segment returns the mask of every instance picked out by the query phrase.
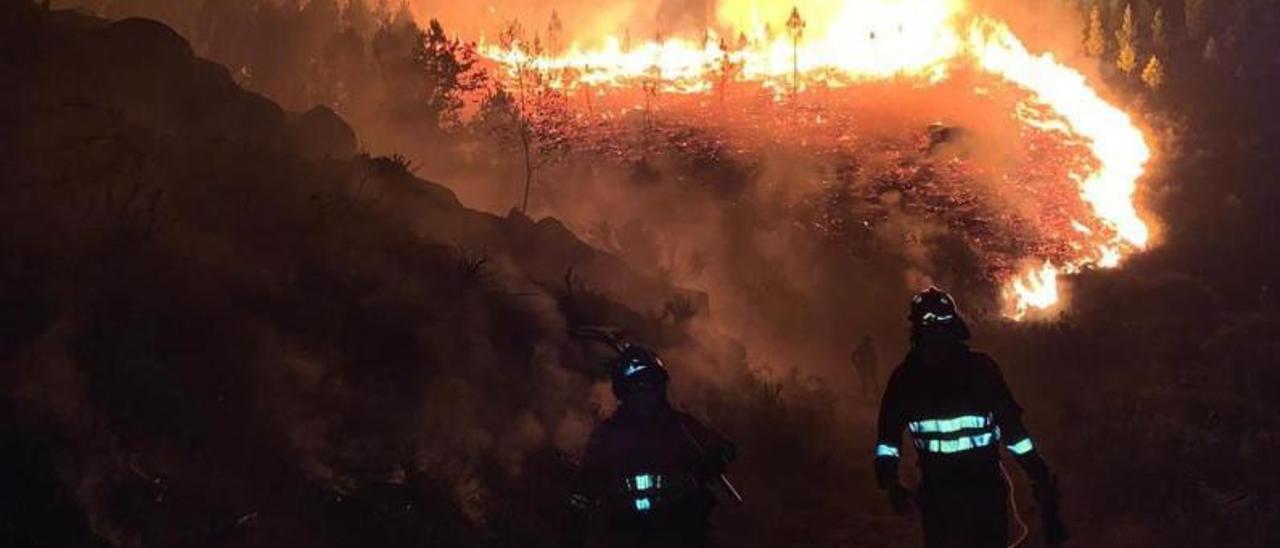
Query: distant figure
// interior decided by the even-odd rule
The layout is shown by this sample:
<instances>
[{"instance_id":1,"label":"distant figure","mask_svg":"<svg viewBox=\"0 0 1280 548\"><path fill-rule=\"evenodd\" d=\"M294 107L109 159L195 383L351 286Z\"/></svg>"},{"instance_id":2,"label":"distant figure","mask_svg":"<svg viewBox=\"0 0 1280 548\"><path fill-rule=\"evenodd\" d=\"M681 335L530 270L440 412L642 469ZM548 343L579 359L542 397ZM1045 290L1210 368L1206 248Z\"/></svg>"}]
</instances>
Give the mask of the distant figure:
<instances>
[{"instance_id":1,"label":"distant figure","mask_svg":"<svg viewBox=\"0 0 1280 548\"><path fill-rule=\"evenodd\" d=\"M716 500L711 488L735 456L734 446L691 416L673 408L667 398L668 374L659 357L644 348L632 346L624 350L612 374L612 390L620 402L620 408L591 435L570 503L570 516L564 545L568 548L595 546L614 548L701 548L707 546L710 514ZM592 514L602 518L603 529L591 536L588 525Z\"/></svg>"},{"instance_id":2,"label":"distant figure","mask_svg":"<svg viewBox=\"0 0 1280 548\"><path fill-rule=\"evenodd\" d=\"M993 359L968 348L969 331L951 296L933 287L913 297L909 318L911 322L911 349L900 366L893 371L881 403L875 465L878 484L887 494L891 505L900 515L910 511L913 495L898 480L902 432L910 430L923 476L918 494L926 548L1005 548L1007 544L1006 477L1000 465L998 446L1004 444L1033 482L1033 491L1044 520L1043 533L1047 544L1058 545L1068 537L1058 515L1058 492L1055 478L1036 450L1021 417L1021 412Z\"/></svg>"},{"instance_id":3,"label":"distant figure","mask_svg":"<svg viewBox=\"0 0 1280 548\"><path fill-rule=\"evenodd\" d=\"M872 339L869 334L863 337L851 353L851 360L859 376L862 396L866 398L874 398L880 391L878 376L879 363L877 353Z\"/></svg>"}]
</instances>

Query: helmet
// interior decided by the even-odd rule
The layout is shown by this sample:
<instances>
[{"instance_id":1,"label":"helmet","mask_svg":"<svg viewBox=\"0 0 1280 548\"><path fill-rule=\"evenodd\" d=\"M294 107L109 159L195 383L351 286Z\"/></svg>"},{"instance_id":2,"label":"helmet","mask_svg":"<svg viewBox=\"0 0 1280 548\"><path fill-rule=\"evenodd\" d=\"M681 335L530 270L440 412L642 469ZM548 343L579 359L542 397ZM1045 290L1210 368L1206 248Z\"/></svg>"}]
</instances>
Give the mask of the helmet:
<instances>
[{"instance_id":1,"label":"helmet","mask_svg":"<svg viewBox=\"0 0 1280 548\"><path fill-rule=\"evenodd\" d=\"M913 334L918 335L928 332L933 333L946 333L957 337L961 340L967 340L969 336L969 331L966 324L960 314L953 297L936 287L932 286L913 297L908 318L912 324Z\"/></svg>"},{"instance_id":2,"label":"helmet","mask_svg":"<svg viewBox=\"0 0 1280 548\"><path fill-rule=\"evenodd\" d=\"M627 395L641 391L656 391L664 395L669 376L661 359L653 352L641 346L628 345L621 353L614 367L611 375L613 392L619 400L625 399Z\"/></svg>"}]
</instances>

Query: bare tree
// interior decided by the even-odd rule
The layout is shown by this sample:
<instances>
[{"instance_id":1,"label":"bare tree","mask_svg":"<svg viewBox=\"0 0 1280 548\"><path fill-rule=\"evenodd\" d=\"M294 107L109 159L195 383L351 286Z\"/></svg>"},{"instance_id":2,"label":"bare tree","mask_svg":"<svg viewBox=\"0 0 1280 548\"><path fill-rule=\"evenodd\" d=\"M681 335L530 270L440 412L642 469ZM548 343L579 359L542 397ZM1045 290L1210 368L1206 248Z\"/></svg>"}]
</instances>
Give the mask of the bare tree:
<instances>
[{"instance_id":1,"label":"bare tree","mask_svg":"<svg viewBox=\"0 0 1280 548\"><path fill-rule=\"evenodd\" d=\"M538 63L546 51L541 41L535 34L532 40L525 40L523 27L518 20L512 20L499 35L500 46L513 54L512 73L516 95L512 95L504 85L498 84L481 105L478 122L486 132L498 138L500 144L514 148L520 153L525 177L523 195L519 209L522 213L527 211L532 187L540 170L563 157L568 150L574 122L565 94L553 86L550 74ZM552 28L557 27L558 15L553 15Z\"/></svg>"},{"instance_id":2,"label":"bare tree","mask_svg":"<svg viewBox=\"0 0 1280 548\"><path fill-rule=\"evenodd\" d=\"M725 38L721 37L717 46L720 54L717 70L717 92L720 105L724 105L729 84L734 79L742 64L740 61L735 61L731 54L730 48Z\"/></svg>"},{"instance_id":3,"label":"bare tree","mask_svg":"<svg viewBox=\"0 0 1280 548\"><path fill-rule=\"evenodd\" d=\"M793 50L793 65L792 94L793 98L798 96L799 75L798 64L798 46L807 24L801 16L798 7L794 7L786 23L787 30L792 42Z\"/></svg>"},{"instance_id":4,"label":"bare tree","mask_svg":"<svg viewBox=\"0 0 1280 548\"><path fill-rule=\"evenodd\" d=\"M512 148L519 154L524 174L524 187L519 209L522 213L527 212L532 188L540 171L549 165L561 159L568 152L573 131L573 118L569 110L566 97L540 79L526 82L526 98L521 102L502 86L498 84L481 105L477 121L483 131L496 138L501 146Z\"/></svg>"}]
</instances>

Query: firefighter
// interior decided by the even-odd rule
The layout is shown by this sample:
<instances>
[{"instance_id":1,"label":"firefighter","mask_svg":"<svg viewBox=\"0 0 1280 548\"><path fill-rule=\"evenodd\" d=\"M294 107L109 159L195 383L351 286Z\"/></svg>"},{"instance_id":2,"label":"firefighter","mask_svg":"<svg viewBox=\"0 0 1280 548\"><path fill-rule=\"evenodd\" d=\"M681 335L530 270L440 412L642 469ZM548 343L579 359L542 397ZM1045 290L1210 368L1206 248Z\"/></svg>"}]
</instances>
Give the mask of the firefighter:
<instances>
[{"instance_id":1,"label":"firefighter","mask_svg":"<svg viewBox=\"0 0 1280 548\"><path fill-rule=\"evenodd\" d=\"M578 477L570 498L570 515L565 546L576 548L584 546L666 548L695 548L707 546L710 514L716 501L712 486L735 456L735 449L727 440L691 416L672 407L667 398L668 372L657 355L643 347L627 346L612 370L612 389L620 404L615 413L598 427L589 440ZM588 521L600 522L601 527L588 527Z\"/></svg>"},{"instance_id":2,"label":"firefighter","mask_svg":"<svg viewBox=\"0 0 1280 548\"><path fill-rule=\"evenodd\" d=\"M862 395L865 398L873 398L879 391L879 382L878 373L879 365L877 352L869 334L863 337L851 353L850 357L859 377Z\"/></svg>"},{"instance_id":3,"label":"firefighter","mask_svg":"<svg viewBox=\"0 0 1280 548\"><path fill-rule=\"evenodd\" d=\"M926 548L1005 548L1007 544L1007 479L1000 465L998 447L1004 445L1030 479L1044 519L1043 534L1049 545L1061 544L1067 535L1058 515L1057 481L1040 455L1021 419L1021 412L993 359L968 347L969 331L952 297L933 286L913 298L910 309L910 349L902 364L891 374L881 404L875 466L878 486L887 492L890 504L899 515L910 512L913 500L920 506ZM910 432L923 478L915 495L900 483L898 474L903 430Z\"/></svg>"}]
</instances>

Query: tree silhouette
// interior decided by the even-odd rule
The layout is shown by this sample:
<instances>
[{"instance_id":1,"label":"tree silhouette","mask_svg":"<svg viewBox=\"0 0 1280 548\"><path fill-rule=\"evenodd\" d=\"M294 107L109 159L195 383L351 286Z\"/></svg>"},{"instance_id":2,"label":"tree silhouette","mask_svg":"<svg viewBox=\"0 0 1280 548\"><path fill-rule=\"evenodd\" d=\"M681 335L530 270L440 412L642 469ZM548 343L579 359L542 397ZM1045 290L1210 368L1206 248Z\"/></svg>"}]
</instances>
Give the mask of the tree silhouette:
<instances>
[{"instance_id":1,"label":"tree silhouette","mask_svg":"<svg viewBox=\"0 0 1280 548\"><path fill-rule=\"evenodd\" d=\"M1168 34L1167 23L1165 19L1163 7L1155 9L1151 25L1151 37L1153 47L1158 51L1163 51L1168 45Z\"/></svg>"},{"instance_id":2,"label":"tree silhouette","mask_svg":"<svg viewBox=\"0 0 1280 548\"><path fill-rule=\"evenodd\" d=\"M1136 31L1133 22L1131 5L1126 5L1121 28L1116 35L1118 44L1117 67L1126 74L1130 74L1137 68L1138 60L1135 42L1136 38Z\"/></svg>"},{"instance_id":3,"label":"tree silhouette","mask_svg":"<svg viewBox=\"0 0 1280 548\"><path fill-rule=\"evenodd\" d=\"M1207 30L1207 9L1206 0L1186 0L1184 6L1184 16L1185 26L1189 37L1193 39L1197 39L1204 35Z\"/></svg>"},{"instance_id":4,"label":"tree silhouette","mask_svg":"<svg viewBox=\"0 0 1280 548\"><path fill-rule=\"evenodd\" d=\"M373 39L372 50L384 88L381 109L385 122L412 132L425 128L432 132L458 127L465 94L481 88L486 78L477 65L478 58L473 46L448 37L440 22L432 19L425 31L412 22L397 17L388 25L381 28Z\"/></svg>"},{"instance_id":5,"label":"tree silhouette","mask_svg":"<svg viewBox=\"0 0 1280 548\"><path fill-rule=\"evenodd\" d=\"M1158 90L1164 85L1166 76L1163 64L1156 55L1152 55L1141 75L1142 80L1147 87L1153 90Z\"/></svg>"},{"instance_id":6,"label":"tree silhouette","mask_svg":"<svg viewBox=\"0 0 1280 548\"><path fill-rule=\"evenodd\" d=\"M484 74L478 70L476 53L473 47L456 38L450 39L437 19L429 22L428 30L422 34L413 53L414 64L421 73L422 79L419 96L425 105L428 114L438 127L442 128L456 125L464 102L463 97L466 93L480 88L484 82Z\"/></svg>"},{"instance_id":7,"label":"tree silhouette","mask_svg":"<svg viewBox=\"0 0 1280 548\"><path fill-rule=\"evenodd\" d=\"M1100 57L1105 53L1106 47L1105 31L1102 20L1101 13L1101 9L1098 4L1094 4L1090 12L1090 22L1087 33L1085 43L1087 54L1093 57Z\"/></svg>"},{"instance_id":8,"label":"tree silhouette","mask_svg":"<svg viewBox=\"0 0 1280 548\"><path fill-rule=\"evenodd\" d=\"M563 41L564 29L563 23L557 11L553 10L550 17L547 30L547 48L549 53L556 55L563 53L565 45Z\"/></svg>"},{"instance_id":9,"label":"tree silhouette","mask_svg":"<svg viewBox=\"0 0 1280 548\"><path fill-rule=\"evenodd\" d=\"M1207 38L1207 40L1201 54L1202 60L1207 63L1214 64L1218 63L1220 59L1220 55L1217 40L1213 37Z\"/></svg>"},{"instance_id":10,"label":"tree silhouette","mask_svg":"<svg viewBox=\"0 0 1280 548\"><path fill-rule=\"evenodd\" d=\"M523 196L519 208L522 213L527 211L532 187L540 170L549 164L559 160L568 150L573 121L565 95L552 87L549 75L537 66L536 60L544 53L541 41L536 37L530 41L524 40L523 29L518 20L511 20L498 38L502 48L515 54L512 72L517 90L514 96L501 83L496 86L482 104L476 123L484 132L496 137L500 145L515 149L520 155L525 176Z\"/></svg>"},{"instance_id":11,"label":"tree silhouette","mask_svg":"<svg viewBox=\"0 0 1280 548\"><path fill-rule=\"evenodd\" d=\"M345 26L355 31L359 37L366 40L372 35L379 24L377 15L365 0L349 0L342 12L342 18Z\"/></svg>"},{"instance_id":12,"label":"tree silhouette","mask_svg":"<svg viewBox=\"0 0 1280 548\"><path fill-rule=\"evenodd\" d=\"M729 85L743 65L740 61L735 61L731 54L730 47L724 37L720 37L717 47L720 55L719 56L717 67L717 93L719 102L722 107L725 101Z\"/></svg>"},{"instance_id":13,"label":"tree silhouette","mask_svg":"<svg viewBox=\"0 0 1280 548\"><path fill-rule=\"evenodd\" d=\"M540 41L536 40L530 43L526 43L523 25L518 19L512 19L506 25L499 35L499 45L504 50L516 54L513 65L518 103L521 108L525 106L526 92L526 83L536 69L535 64L535 59L543 53Z\"/></svg>"},{"instance_id":14,"label":"tree silhouette","mask_svg":"<svg viewBox=\"0 0 1280 548\"><path fill-rule=\"evenodd\" d=\"M793 65L792 94L793 98L798 96L799 75L798 64L798 44L803 36L804 30L807 25L801 16L798 7L794 6L786 23L788 34L791 39L793 48Z\"/></svg>"}]
</instances>

